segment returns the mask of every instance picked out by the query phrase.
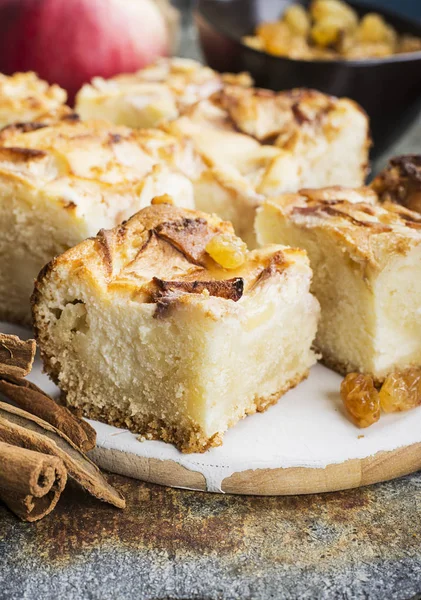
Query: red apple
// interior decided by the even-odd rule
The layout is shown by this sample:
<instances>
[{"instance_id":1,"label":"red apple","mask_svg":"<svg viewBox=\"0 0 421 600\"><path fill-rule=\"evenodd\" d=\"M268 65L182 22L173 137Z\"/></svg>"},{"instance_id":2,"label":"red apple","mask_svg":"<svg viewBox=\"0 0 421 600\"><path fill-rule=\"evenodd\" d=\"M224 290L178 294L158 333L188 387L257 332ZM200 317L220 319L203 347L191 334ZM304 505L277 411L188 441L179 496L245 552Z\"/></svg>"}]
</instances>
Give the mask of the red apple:
<instances>
[{"instance_id":1,"label":"red apple","mask_svg":"<svg viewBox=\"0 0 421 600\"><path fill-rule=\"evenodd\" d=\"M97 75L107 77L123 72L133 72L145 66L160 56L167 55L169 51L169 36L165 20L153 0L0 0L0 71L7 74L15 72L32 70L51 83L57 83L67 90L71 101L81 85Z\"/></svg>"}]
</instances>

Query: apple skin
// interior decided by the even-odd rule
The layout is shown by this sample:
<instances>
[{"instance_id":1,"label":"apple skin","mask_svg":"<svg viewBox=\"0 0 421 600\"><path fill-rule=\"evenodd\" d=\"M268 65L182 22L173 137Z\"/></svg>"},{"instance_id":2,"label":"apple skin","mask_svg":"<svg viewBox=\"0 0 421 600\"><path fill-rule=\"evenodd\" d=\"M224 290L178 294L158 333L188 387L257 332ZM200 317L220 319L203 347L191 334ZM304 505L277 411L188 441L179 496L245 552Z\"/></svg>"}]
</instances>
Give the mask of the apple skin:
<instances>
[{"instance_id":1,"label":"apple skin","mask_svg":"<svg viewBox=\"0 0 421 600\"><path fill-rule=\"evenodd\" d=\"M50 83L57 83L68 91L70 103L83 84L96 76L109 77L122 72L133 72L153 62L157 57L168 55L170 42L165 20L153 0L0 0L0 71L6 74L31 70Z\"/></svg>"}]
</instances>

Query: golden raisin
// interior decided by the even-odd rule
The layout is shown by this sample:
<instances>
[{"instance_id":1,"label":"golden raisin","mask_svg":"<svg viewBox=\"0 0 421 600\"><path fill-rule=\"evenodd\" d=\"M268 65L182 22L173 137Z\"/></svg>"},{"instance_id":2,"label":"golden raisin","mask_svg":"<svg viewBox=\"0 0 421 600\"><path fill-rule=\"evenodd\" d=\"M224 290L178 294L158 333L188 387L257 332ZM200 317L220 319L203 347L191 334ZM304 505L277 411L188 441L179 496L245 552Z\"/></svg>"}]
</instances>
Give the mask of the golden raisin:
<instances>
[{"instance_id":1,"label":"golden raisin","mask_svg":"<svg viewBox=\"0 0 421 600\"><path fill-rule=\"evenodd\" d=\"M220 233L215 235L208 243L206 246L206 251L214 261L224 268L229 269L234 269L242 265L246 259L247 247L245 243L241 239L236 236L224 233Z\"/></svg>"},{"instance_id":2,"label":"golden raisin","mask_svg":"<svg viewBox=\"0 0 421 600\"><path fill-rule=\"evenodd\" d=\"M395 41L396 35L395 31L386 23L382 16L376 13L367 13L362 19L358 28L358 36L360 40L364 42L379 43L383 42L392 44Z\"/></svg>"},{"instance_id":3,"label":"golden raisin","mask_svg":"<svg viewBox=\"0 0 421 600\"><path fill-rule=\"evenodd\" d=\"M314 42L319 46L323 48L331 45L336 43L340 38L342 30L341 25L335 18L327 18L318 22L312 27L311 32L311 37Z\"/></svg>"},{"instance_id":4,"label":"golden raisin","mask_svg":"<svg viewBox=\"0 0 421 600\"><path fill-rule=\"evenodd\" d=\"M151 200L151 204L154 205L163 204L174 205L174 202L171 196L167 194L161 194L163 195L156 196Z\"/></svg>"},{"instance_id":5,"label":"golden raisin","mask_svg":"<svg viewBox=\"0 0 421 600\"><path fill-rule=\"evenodd\" d=\"M265 43L269 42L276 38L283 37L289 33L287 30L286 25L280 22L262 22L257 26L256 31L256 35Z\"/></svg>"},{"instance_id":6,"label":"golden raisin","mask_svg":"<svg viewBox=\"0 0 421 600\"><path fill-rule=\"evenodd\" d=\"M282 19L288 26L294 34L298 34L303 36L307 36L310 30L310 20L309 15L303 6L296 4L297 5L292 5L285 11Z\"/></svg>"},{"instance_id":7,"label":"golden raisin","mask_svg":"<svg viewBox=\"0 0 421 600\"><path fill-rule=\"evenodd\" d=\"M262 40L265 50L272 54L281 56L283 55L287 55L290 41L292 36L289 28L284 22L278 21L280 22L264 22L258 25L256 32L257 36Z\"/></svg>"},{"instance_id":8,"label":"golden raisin","mask_svg":"<svg viewBox=\"0 0 421 600\"><path fill-rule=\"evenodd\" d=\"M346 376L342 382L340 390L342 399L346 410L350 418L354 424L361 428L368 427L379 420L380 416L380 399L371 376L359 373L351 373Z\"/></svg>"},{"instance_id":9,"label":"golden raisin","mask_svg":"<svg viewBox=\"0 0 421 600\"><path fill-rule=\"evenodd\" d=\"M379 393L381 407L384 412L388 413L404 411L417 407L421 404L421 368L410 368L404 371L395 373L388 375L383 384Z\"/></svg>"},{"instance_id":10,"label":"golden raisin","mask_svg":"<svg viewBox=\"0 0 421 600\"><path fill-rule=\"evenodd\" d=\"M322 21L326 19L334 19L340 24L342 29L355 28L358 22L358 18L357 14L353 8L340 0L314 0L311 5L310 9L311 15L316 22Z\"/></svg>"},{"instance_id":11,"label":"golden raisin","mask_svg":"<svg viewBox=\"0 0 421 600\"><path fill-rule=\"evenodd\" d=\"M264 45L263 41L260 37L256 36L245 36L243 39L244 44L245 44L250 47L257 50L264 50Z\"/></svg>"}]
</instances>

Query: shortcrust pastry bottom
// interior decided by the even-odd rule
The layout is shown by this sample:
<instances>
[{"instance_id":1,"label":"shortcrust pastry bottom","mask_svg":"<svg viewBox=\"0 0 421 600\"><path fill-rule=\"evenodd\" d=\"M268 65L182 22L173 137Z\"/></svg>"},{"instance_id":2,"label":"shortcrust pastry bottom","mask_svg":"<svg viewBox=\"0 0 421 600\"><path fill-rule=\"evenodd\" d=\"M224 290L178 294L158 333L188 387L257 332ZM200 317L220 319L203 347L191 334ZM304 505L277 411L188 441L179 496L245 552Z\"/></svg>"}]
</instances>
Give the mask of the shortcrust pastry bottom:
<instances>
[{"instance_id":1,"label":"shortcrust pastry bottom","mask_svg":"<svg viewBox=\"0 0 421 600\"><path fill-rule=\"evenodd\" d=\"M64 396L63 401L70 408L78 412L85 417L94 420L100 421L119 428L128 429L146 439L162 441L173 444L181 451L185 453L202 453L211 448L222 444L224 432L217 432L210 437L206 436L201 428L196 425L179 427L169 426L163 421L154 416L138 415L128 416L116 406L99 408L86 404L77 407L67 404ZM282 389L268 396L256 398L245 411L243 415L230 422L228 426L232 428L240 419L257 412L263 412L278 401L282 395L308 377L309 369L307 371L289 380Z\"/></svg>"}]
</instances>

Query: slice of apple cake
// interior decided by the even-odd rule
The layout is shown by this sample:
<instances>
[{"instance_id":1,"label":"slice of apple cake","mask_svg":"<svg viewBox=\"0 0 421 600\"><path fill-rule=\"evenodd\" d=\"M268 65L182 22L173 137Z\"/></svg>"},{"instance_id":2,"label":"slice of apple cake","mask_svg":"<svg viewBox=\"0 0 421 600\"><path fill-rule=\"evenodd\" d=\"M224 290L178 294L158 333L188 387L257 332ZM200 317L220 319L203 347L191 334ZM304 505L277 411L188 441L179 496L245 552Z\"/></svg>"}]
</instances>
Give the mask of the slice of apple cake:
<instances>
[{"instance_id":1,"label":"slice of apple cake","mask_svg":"<svg viewBox=\"0 0 421 600\"><path fill-rule=\"evenodd\" d=\"M309 292L311 272L305 251L275 245L249 252L228 223L214 216L171 206L165 195L113 230L104 230L53 260L38 277L32 299L35 329L45 368L64 393L67 405L80 410L86 416L129 429L150 438L171 442L184 452L202 452L211 446L219 445L226 430L248 414L264 410L305 377L316 359L311 347L316 331L319 308L318 302Z\"/></svg>"},{"instance_id":2,"label":"slice of apple cake","mask_svg":"<svg viewBox=\"0 0 421 600\"><path fill-rule=\"evenodd\" d=\"M376 204L377 196L371 189L351 190L337 188L328 190L303 190L298 194L291 194L268 200L259 210L256 220L257 237L260 243L282 243L301 247L307 251L314 274L312 290L321 304L321 317L315 345L321 353L326 364L342 373L359 371L370 374L380 383L390 372L421 364L421 313L420 309L421 279L417 274L421 264L421 216L394 203Z\"/></svg>"},{"instance_id":3,"label":"slice of apple cake","mask_svg":"<svg viewBox=\"0 0 421 600\"><path fill-rule=\"evenodd\" d=\"M26 323L30 323L30 307L29 302L34 280L40 270L51 258L97 232L101 228L114 226L148 204L155 195L171 192L177 205L195 207L191 181L180 172L181 165L188 171L191 160L188 144L158 130L136 132L101 121L79 122L74 114L64 114L60 119L49 124L41 122L24 123L7 127L0 132L0 319Z\"/></svg>"}]
</instances>

